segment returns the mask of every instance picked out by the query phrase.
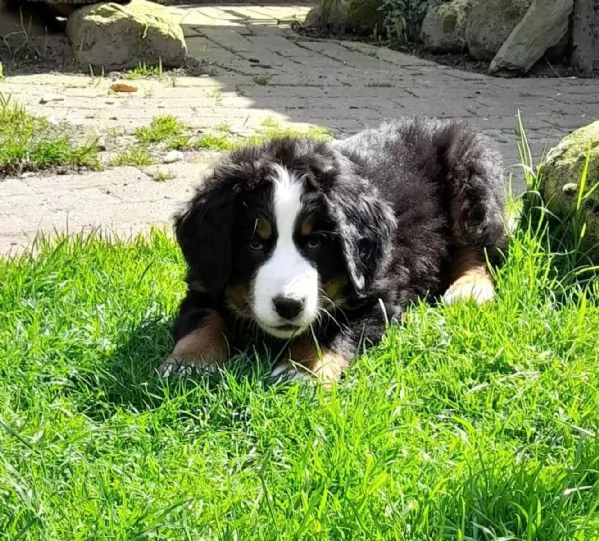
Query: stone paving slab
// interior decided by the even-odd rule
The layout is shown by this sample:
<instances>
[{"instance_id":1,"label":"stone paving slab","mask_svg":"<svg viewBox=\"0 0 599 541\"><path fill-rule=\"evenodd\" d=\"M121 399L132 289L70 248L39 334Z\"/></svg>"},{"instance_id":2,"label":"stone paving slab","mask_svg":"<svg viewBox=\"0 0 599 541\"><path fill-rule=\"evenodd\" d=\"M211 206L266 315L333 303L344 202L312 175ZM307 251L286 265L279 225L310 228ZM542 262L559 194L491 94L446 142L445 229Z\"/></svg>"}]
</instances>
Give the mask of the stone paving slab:
<instances>
[{"instance_id":1,"label":"stone paving slab","mask_svg":"<svg viewBox=\"0 0 599 541\"><path fill-rule=\"evenodd\" d=\"M229 5L170 7L184 29L190 55L205 65L207 75L195 77L166 75L159 79L133 81L139 89L135 94L119 95L111 91L112 78L57 73L11 76L0 82L0 94L11 95L31 112L48 117L53 122L66 121L93 135L118 130L127 132L149 123L156 114L173 114L199 132L226 124L234 133L247 134L261 129L267 120L300 127L315 125L330 127L338 138L389 118L417 113L467 119L487 133L500 146L508 171L520 179L515 133L518 109L522 114L535 158L571 130L596 120L599 115L599 81L570 78L542 79L500 79L454 69L385 48L343 40L319 40L300 36L291 29L291 22L301 20L310 8L309 1L297 5L257 6ZM209 167L209 162L196 163L189 157L183 162L159 167L173 172L176 178L159 184L150 177L152 169L120 168L80 175L38 176L0 181L0 254L18 253L38 231L67 230L74 231L101 225L118 234L144 231L151 224L166 224ZM41 99L50 95L61 99L40 104Z\"/></svg>"}]
</instances>

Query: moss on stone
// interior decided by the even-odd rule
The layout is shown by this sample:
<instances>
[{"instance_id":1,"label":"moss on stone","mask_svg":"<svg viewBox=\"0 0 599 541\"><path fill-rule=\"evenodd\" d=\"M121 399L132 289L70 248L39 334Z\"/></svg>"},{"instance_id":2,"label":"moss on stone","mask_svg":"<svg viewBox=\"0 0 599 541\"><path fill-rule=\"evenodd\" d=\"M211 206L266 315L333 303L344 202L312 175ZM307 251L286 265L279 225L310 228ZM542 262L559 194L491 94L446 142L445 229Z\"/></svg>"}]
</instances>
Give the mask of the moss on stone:
<instances>
[{"instance_id":1,"label":"moss on stone","mask_svg":"<svg viewBox=\"0 0 599 541\"><path fill-rule=\"evenodd\" d=\"M379 9L382 3L381 0L321 0L320 4L314 11L318 14L319 24L323 24L337 31L348 31L360 34L370 34L383 23L384 16L382 11Z\"/></svg>"},{"instance_id":2,"label":"moss on stone","mask_svg":"<svg viewBox=\"0 0 599 541\"><path fill-rule=\"evenodd\" d=\"M586 223L586 231L583 246L591 250L593 256L599 263L599 188L593 189L599 182L599 120L575 131L566 137L555 147L549 152L545 163L540 166L539 171L541 181L540 190L546 204L550 211L554 213L562 219L571 220L577 212L580 223ZM589 161L585 190L581 206L577 209L582 176L588 155Z\"/></svg>"},{"instance_id":3,"label":"moss on stone","mask_svg":"<svg viewBox=\"0 0 599 541\"><path fill-rule=\"evenodd\" d=\"M458 21L458 17L454 10L450 9L445 10L441 11L441 15L443 18L443 32L448 33L452 33L455 29Z\"/></svg>"},{"instance_id":4,"label":"moss on stone","mask_svg":"<svg viewBox=\"0 0 599 541\"><path fill-rule=\"evenodd\" d=\"M383 15L379 8L381 4L381 0L350 0L347 11L348 15L348 21L351 26L356 29L365 32L372 32L376 27L382 23L383 19Z\"/></svg>"}]
</instances>

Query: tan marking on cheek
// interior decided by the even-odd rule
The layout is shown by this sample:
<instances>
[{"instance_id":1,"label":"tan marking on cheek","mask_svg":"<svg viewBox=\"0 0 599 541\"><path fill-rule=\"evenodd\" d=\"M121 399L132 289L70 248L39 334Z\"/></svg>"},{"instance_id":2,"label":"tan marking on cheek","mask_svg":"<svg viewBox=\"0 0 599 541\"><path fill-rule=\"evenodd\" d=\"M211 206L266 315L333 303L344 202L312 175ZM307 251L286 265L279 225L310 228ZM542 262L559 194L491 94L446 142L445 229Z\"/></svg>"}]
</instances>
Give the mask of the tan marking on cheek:
<instances>
[{"instance_id":1,"label":"tan marking on cheek","mask_svg":"<svg viewBox=\"0 0 599 541\"><path fill-rule=\"evenodd\" d=\"M458 247L452 255L450 277L450 285L444 296L446 303L451 304L460 300L472 299L479 303L485 302L494 298L495 294L495 289L493 280L487 268L486 262L471 247Z\"/></svg>"},{"instance_id":2,"label":"tan marking on cheek","mask_svg":"<svg viewBox=\"0 0 599 541\"><path fill-rule=\"evenodd\" d=\"M250 294L248 285L244 284L234 284L232 285L228 285L225 290L225 296L228 306L239 315L247 315L249 308L249 302Z\"/></svg>"},{"instance_id":3,"label":"tan marking on cheek","mask_svg":"<svg viewBox=\"0 0 599 541\"><path fill-rule=\"evenodd\" d=\"M305 218L301 224L300 229L300 233L302 236L306 236L310 235L313 231L314 225L314 218L313 216L309 216Z\"/></svg>"},{"instance_id":4,"label":"tan marking on cheek","mask_svg":"<svg viewBox=\"0 0 599 541\"><path fill-rule=\"evenodd\" d=\"M172 353L162 366L163 368L169 365L188 366L207 369L222 365L229 359L229 352L225 324L221 316L216 311L211 311L202 321L200 327L180 339L176 344Z\"/></svg>"},{"instance_id":5,"label":"tan marking on cheek","mask_svg":"<svg viewBox=\"0 0 599 541\"><path fill-rule=\"evenodd\" d=\"M259 237L263 240L269 240L272 236L273 231L271 222L266 219L261 217L256 220L256 230L255 230Z\"/></svg>"},{"instance_id":6,"label":"tan marking on cheek","mask_svg":"<svg viewBox=\"0 0 599 541\"><path fill-rule=\"evenodd\" d=\"M323 289L327 298L326 300L330 301L335 306L342 306L345 300L344 293L349 282L347 276L343 275L340 275L328 281L323 284Z\"/></svg>"}]
</instances>

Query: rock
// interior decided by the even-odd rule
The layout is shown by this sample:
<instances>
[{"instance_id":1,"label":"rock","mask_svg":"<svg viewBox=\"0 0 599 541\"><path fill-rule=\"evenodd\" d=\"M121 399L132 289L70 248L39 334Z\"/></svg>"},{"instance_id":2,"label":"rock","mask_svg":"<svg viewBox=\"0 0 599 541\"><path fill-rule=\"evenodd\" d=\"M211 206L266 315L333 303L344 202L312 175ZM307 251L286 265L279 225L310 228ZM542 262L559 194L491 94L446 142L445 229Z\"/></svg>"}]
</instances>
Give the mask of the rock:
<instances>
[{"instance_id":1,"label":"rock","mask_svg":"<svg viewBox=\"0 0 599 541\"><path fill-rule=\"evenodd\" d=\"M420 37L424 44L425 48L433 52L441 53L446 52L461 52L466 48L465 32L466 24L471 4L471 0L452 0L451 2L431 7L427 12L422 25Z\"/></svg>"},{"instance_id":2,"label":"rock","mask_svg":"<svg viewBox=\"0 0 599 541\"><path fill-rule=\"evenodd\" d=\"M22 6L34 5L33 9L37 12L46 17L67 16L71 15L76 9L84 5L97 3L97 0L7 0L10 4ZM126 4L131 0L113 0L115 3Z\"/></svg>"},{"instance_id":3,"label":"rock","mask_svg":"<svg viewBox=\"0 0 599 541\"><path fill-rule=\"evenodd\" d=\"M567 136L555 147L549 151L545 162L541 166L539 170L541 181L540 191L549 210L562 219L571 219L576 208L582 173L590 146L590 158L585 193L589 193L590 189L599 182L599 120L589 125L579 129ZM586 223L586 232L583 242L583 248L589 250L589 254L599 265L599 187L587 196L581 205L580 214L581 223Z\"/></svg>"},{"instance_id":4,"label":"rock","mask_svg":"<svg viewBox=\"0 0 599 541\"><path fill-rule=\"evenodd\" d=\"M108 71L134 68L141 63L157 66L160 61L163 67L182 67L187 53L187 48L182 29L165 7L146 0L132 0L128 5L106 3L83 7L75 12L69 19L67 25L67 33L71 41L76 60L83 69L87 70L90 66Z\"/></svg>"},{"instance_id":5,"label":"rock","mask_svg":"<svg viewBox=\"0 0 599 541\"><path fill-rule=\"evenodd\" d=\"M383 13L379 8L381 4L381 0L338 0L334 2L321 0L320 5L309 11L303 25L307 29L327 30L334 32L351 32L359 34L369 34L382 25L384 17Z\"/></svg>"},{"instance_id":6,"label":"rock","mask_svg":"<svg viewBox=\"0 0 599 541\"><path fill-rule=\"evenodd\" d=\"M174 163L183 159L183 153L179 151L175 150L172 150L165 155L163 159L163 163L166 164Z\"/></svg>"},{"instance_id":7,"label":"rock","mask_svg":"<svg viewBox=\"0 0 599 541\"><path fill-rule=\"evenodd\" d=\"M541 58L550 47L557 45L568 32L570 15L573 7L573 0L534 0L524 16L501 47L499 51L489 66L489 73L496 73L503 70L516 73L526 72Z\"/></svg>"},{"instance_id":8,"label":"rock","mask_svg":"<svg viewBox=\"0 0 599 541\"><path fill-rule=\"evenodd\" d=\"M599 59L599 37L597 36L595 28L599 28L599 8L596 1L588 0L574 0L574 5L572 21L572 52L571 63L578 70L581 75L588 76L593 72L595 56Z\"/></svg>"},{"instance_id":9,"label":"rock","mask_svg":"<svg viewBox=\"0 0 599 541\"><path fill-rule=\"evenodd\" d=\"M318 6L309 10L303 23L303 27L306 29L324 29L327 24L326 16L325 18L323 11L322 6Z\"/></svg>"},{"instance_id":10,"label":"rock","mask_svg":"<svg viewBox=\"0 0 599 541\"><path fill-rule=\"evenodd\" d=\"M513 30L520 21L530 6L532 0L473 0L466 24L465 37L469 53L474 59L491 61Z\"/></svg>"}]
</instances>

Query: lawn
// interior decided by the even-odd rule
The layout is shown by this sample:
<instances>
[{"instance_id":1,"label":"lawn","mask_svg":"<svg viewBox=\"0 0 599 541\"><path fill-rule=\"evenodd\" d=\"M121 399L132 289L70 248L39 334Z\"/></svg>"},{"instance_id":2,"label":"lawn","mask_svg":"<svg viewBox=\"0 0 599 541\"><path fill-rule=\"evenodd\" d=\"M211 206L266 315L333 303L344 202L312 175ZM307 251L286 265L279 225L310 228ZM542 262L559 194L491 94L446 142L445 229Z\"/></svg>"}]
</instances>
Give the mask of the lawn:
<instances>
[{"instance_id":1,"label":"lawn","mask_svg":"<svg viewBox=\"0 0 599 541\"><path fill-rule=\"evenodd\" d=\"M268 359L241 356L222 373L207 378L159 380L153 372L172 346L169 328L183 291L184 264L172 239L161 230L127 241L107 241L96 235L36 243L35 254L0 261L0 539L64 540L221 539L515 540L562 541L599 539L599 285L570 255L550 250L545 225L525 219L512 239L506 265L498 272L498 301L480 308L468 303L451 307L419 305L409 311L404 326L390 328L383 344L360 357L340 384L329 391L310 384L271 385Z\"/></svg>"}]
</instances>

